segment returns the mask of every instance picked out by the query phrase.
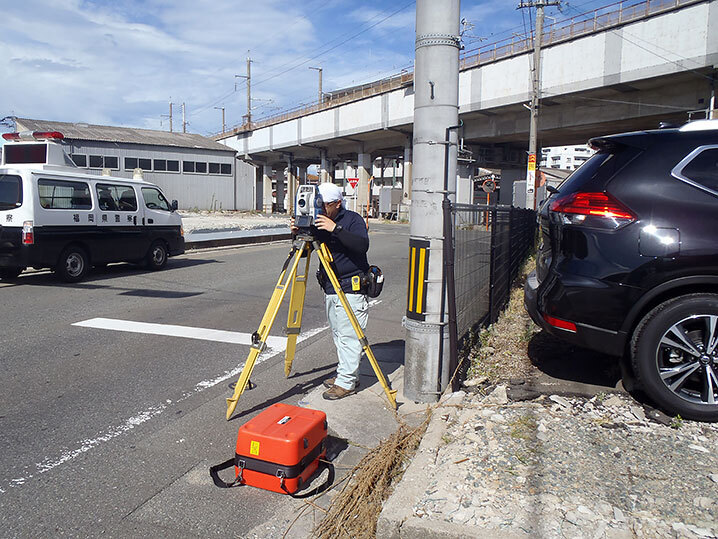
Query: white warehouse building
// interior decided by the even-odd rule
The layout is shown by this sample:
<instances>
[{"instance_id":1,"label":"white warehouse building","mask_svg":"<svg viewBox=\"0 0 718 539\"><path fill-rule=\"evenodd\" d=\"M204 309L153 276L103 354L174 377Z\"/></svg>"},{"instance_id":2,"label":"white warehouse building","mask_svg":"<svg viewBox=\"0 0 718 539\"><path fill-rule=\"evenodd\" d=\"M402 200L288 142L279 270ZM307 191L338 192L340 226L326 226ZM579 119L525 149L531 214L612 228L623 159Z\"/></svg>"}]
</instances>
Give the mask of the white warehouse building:
<instances>
[{"instance_id":1,"label":"white warehouse building","mask_svg":"<svg viewBox=\"0 0 718 539\"><path fill-rule=\"evenodd\" d=\"M245 210L254 209L256 184L254 166L237 159L235 149L197 134L165 132L153 130L15 118L16 131L46 132L55 131L62 133L66 153L77 167L89 173L102 174L104 168L111 176L132 178L136 169L141 169L143 179L160 186L169 200L176 199L180 209Z\"/></svg>"}]
</instances>

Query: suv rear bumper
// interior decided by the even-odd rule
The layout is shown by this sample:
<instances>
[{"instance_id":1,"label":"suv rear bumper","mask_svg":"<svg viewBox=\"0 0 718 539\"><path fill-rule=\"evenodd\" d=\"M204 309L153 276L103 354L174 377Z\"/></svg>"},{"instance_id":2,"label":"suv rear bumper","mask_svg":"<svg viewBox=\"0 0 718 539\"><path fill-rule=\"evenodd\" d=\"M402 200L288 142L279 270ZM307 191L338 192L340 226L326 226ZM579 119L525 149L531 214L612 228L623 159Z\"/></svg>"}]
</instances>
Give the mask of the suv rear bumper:
<instances>
[{"instance_id":1,"label":"suv rear bumper","mask_svg":"<svg viewBox=\"0 0 718 539\"><path fill-rule=\"evenodd\" d=\"M560 339L582 347L615 356L622 356L625 348L626 335L621 332L616 332L580 323L573 322L576 326L575 332L555 327L549 324L543 317L538 305L539 283L535 271L531 271L525 283L524 290L524 306L533 321L544 330ZM552 315L561 318L560 313L552 313Z\"/></svg>"}]
</instances>

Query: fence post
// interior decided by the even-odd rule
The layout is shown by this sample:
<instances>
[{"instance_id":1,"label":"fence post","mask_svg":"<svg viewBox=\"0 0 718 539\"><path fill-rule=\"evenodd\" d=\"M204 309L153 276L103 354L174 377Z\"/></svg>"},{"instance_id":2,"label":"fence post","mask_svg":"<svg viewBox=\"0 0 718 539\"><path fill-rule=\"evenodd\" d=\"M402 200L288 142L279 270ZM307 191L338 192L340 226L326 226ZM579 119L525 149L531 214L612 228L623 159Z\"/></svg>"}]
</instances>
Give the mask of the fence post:
<instances>
[{"instance_id":1,"label":"fence post","mask_svg":"<svg viewBox=\"0 0 718 539\"><path fill-rule=\"evenodd\" d=\"M495 259L496 239L496 222L497 212L496 207L490 210L491 220L490 270L489 304L488 306L489 314L489 324L494 323L494 306L495 300L494 295L495 277L496 263Z\"/></svg>"},{"instance_id":2,"label":"fence post","mask_svg":"<svg viewBox=\"0 0 718 539\"><path fill-rule=\"evenodd\" d=\"M508 301L510 301L512 282L514 275L513 243L514 227L514 207L512 206L509 210L509 247L508 251L509 255L509 276L507 285Z\"/></svg>"}]
</instances>

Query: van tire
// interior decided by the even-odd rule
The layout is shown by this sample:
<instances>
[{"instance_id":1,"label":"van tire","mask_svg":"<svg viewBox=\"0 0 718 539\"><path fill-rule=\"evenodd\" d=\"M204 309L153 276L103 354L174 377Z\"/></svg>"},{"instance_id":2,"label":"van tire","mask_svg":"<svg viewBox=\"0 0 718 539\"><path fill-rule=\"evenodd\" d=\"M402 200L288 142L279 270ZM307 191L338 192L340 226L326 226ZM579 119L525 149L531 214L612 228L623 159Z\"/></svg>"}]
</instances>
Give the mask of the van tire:
<instances>
[{"instance_id":1,"label":"van tire","mask_svg":"<svg viewBox=\"0 0 718 539\"><path fill-rule=\"evenodd\" d=\"M160 270L167 264L168 254L167 248L164 242L160 240L156 240L151 246L146 256L145 265L148 269L155 271Z\"/></svg>"},{"instance_id":2,"label":"van tire","mask_svg":"<svg viewBox=\"0 0 718 539\"><path fill-rule=\"evenodd\" d=\"M0 279L7 281L17 278L24 269L19 267L8 267L6 268L0 268Z\"/></svg>"},{"instance_id":3,"label":"van tire","mask_svg":"<svg viewBox=\"0 0 718 539\"><path fill-rule=\"evenodd\" d=\"M86 276L89 268L89 260L87 255L83 249L78 246L70 246L63 251L55 268L56 273L60 279L66 282L78 282Z\"/></svg>"}]
</instances>

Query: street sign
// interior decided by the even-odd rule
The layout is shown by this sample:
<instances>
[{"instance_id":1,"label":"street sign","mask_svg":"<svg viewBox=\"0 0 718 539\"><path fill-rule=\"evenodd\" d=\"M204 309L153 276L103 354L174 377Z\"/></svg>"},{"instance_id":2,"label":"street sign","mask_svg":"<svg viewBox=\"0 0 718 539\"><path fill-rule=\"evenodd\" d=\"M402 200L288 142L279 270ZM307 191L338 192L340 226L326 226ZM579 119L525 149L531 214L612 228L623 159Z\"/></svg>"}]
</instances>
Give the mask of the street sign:
<instances>
[{"instance_id":1,"label":"street sign","mask_svg":"<svg viewBox=\"0 0 718 539\"><path fill-rule=\"evenodd\" d=\"M491 193L495 191L496 187L496 183L494 180L488 179L482 183L482 190L487 193Z\"/></svg>"},{"instance_id":2,"label":"street sign","mask_svg":"<svg viewBox=\"0 0 718 539\"><path fill-rule=\"evenodd\" d=\"M355 189L358 184L359 180L358 178L347 178L348 183L350 184L353 189Z\"/></svg>"}]
</instances>

